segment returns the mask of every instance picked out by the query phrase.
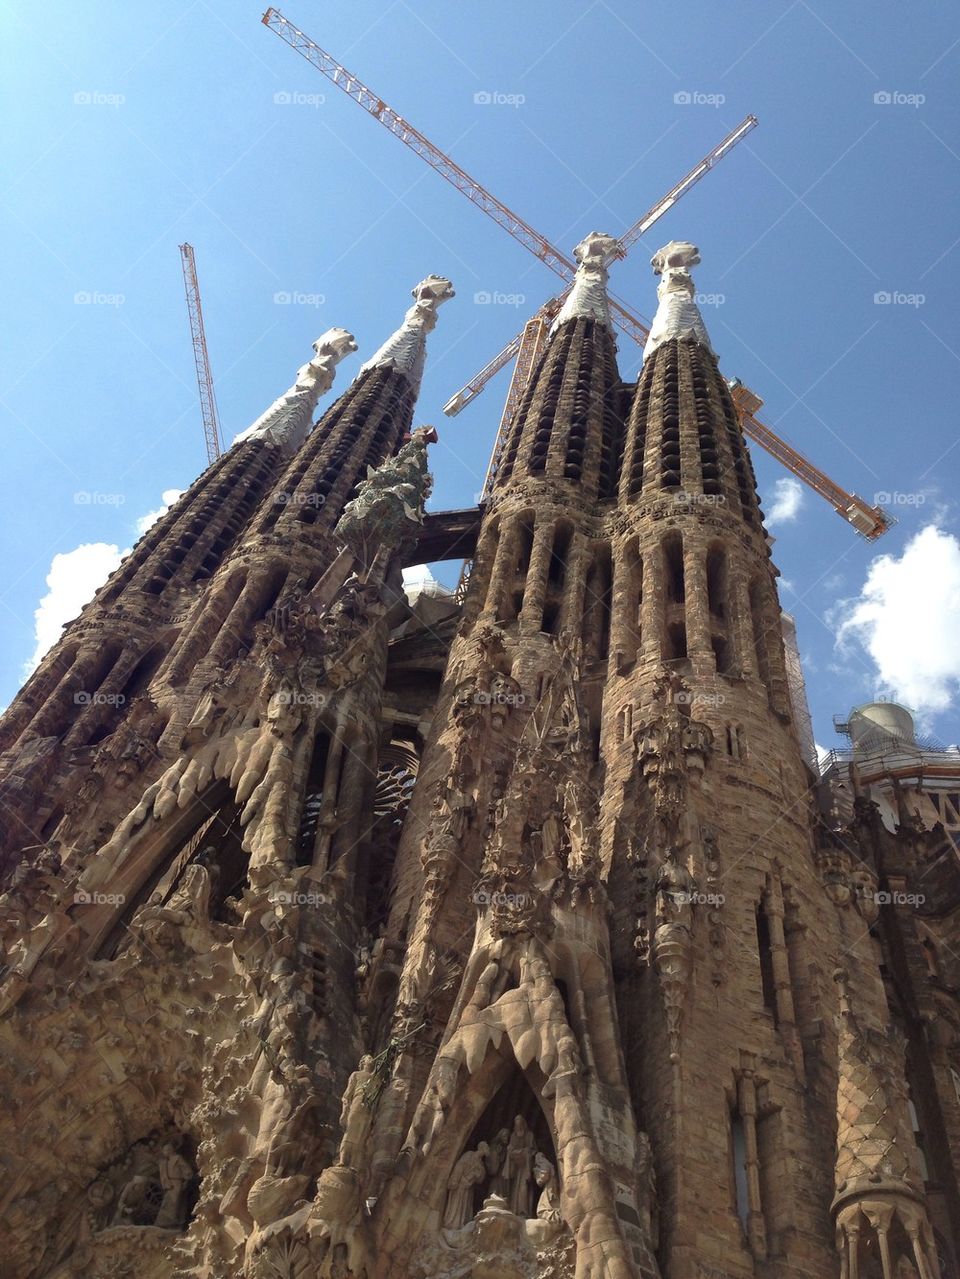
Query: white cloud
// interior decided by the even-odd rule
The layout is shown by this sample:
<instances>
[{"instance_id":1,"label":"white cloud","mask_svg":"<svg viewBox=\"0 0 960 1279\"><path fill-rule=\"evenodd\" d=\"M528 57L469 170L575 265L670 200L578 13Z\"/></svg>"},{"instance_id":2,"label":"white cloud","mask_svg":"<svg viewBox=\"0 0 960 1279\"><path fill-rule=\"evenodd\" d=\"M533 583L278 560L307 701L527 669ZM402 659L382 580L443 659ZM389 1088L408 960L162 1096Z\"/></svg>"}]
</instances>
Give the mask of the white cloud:
<instances>
[{"instance_id":1,"label":"white cloud","mask_svg":"<svg viewBox=\"0 0 960 1279\"><path fill-rule=\"evenodd\" d=\"M34 613L36 648L25 667L25 673L31 672L59 637L63 626L77 616L82 608L92 597L95 591L119 564L123 554L115 544L99 542L81 544L72 551L55 554L45 581L49 591L40 601Z\"/></svg>"},{"instance_id":2,"label":"white cloud","mask_svg":"<svg viewBox=\"0 0 960 1279\"><path fill-rule=\"evenodd\" d=\"M909 540L901 556L882 555L873 559L858 597L839 601L828 619L835 628L839 648L856 641L867 652L875 665L882 689L923 714L947 710L960 685L960 540L931 523Z\"/></svg>"},{"instance_id":3,"label":"white cloud","mask_svg":"<svg viewBox=\"0 0 960 1279\"><path fill-rule=\"evenodd\" d=\"M59 639L63 626L74 619L132 548L127 547L122 550L115 544L98 542L81 544L69 552L56 553L46 577L47 593L40 601L35 613L35 650L24 666L24 674L29 675L37 666L51 646ZM138 536L142 536L182 495L182 489L168 489L161 493L161 507L138 518L134 523Z\"/></svg>"},{"instance_id":4,"label":"white cloud","mask_svg":"<svg viewBox=\"0 0 960 1279\"><path fill-rule=\"evenodd\" d=\"M766 525L771 526L777 523L791 522L796 519L804 501L804 492L802 484L797 478L787 476L777 480L774 485L773 503L765 518Z\"/></svg>"},{"instance_id":5,"label":"white cloud","mask_svg":"<svg viewBox=\"0 0 960 1279\"><path fill-rule=\"evenodd\" d=\"M162 505L157 509L138 518L136 522L136 532L142 536L182 495L184 490L176 489L169 489L162 492L161 499Z\"/></svg>"}]
</instances>

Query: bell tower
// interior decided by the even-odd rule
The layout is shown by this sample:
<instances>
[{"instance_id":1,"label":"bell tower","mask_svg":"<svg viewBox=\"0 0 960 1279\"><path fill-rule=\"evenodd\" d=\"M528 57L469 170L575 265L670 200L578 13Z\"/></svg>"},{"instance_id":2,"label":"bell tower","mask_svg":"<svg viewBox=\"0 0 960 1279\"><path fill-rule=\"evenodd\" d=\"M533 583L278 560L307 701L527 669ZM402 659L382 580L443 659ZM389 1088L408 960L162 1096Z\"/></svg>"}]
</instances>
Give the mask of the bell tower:
<instances>
[{"instance_id":1,"label":"bell tower","mask_svg":"<svg viewBox=\"0 0 960 1279\"><path fill-rule=\"evenodd\" d=\"M948 1233L960 1211L950 1134L960 1130L960 1013L945 981L960 902L956 861L897 794L899 826L889 830L855 775L849 824L824 824L794 717L773 562L742 427L695 297L696 246L672 241L653 257L660 301L636 385L621 380L606 288L619 242L595 232L576 246L577 275L535 365L482 506L429 512L431 427L413 425L427 340L453 287L442 276L423 279L401 324L311 427L338 360L356 347L344 329L325 333L291 385L145 537L58 644L3 718L2 809L10 868L0 894L0 1210L11 1279L144 1275L152 1279L897 1279L956 1279ZM463 595L404 589L404 567L468 554L474 564Z\"/></svg>"}]
</instances>

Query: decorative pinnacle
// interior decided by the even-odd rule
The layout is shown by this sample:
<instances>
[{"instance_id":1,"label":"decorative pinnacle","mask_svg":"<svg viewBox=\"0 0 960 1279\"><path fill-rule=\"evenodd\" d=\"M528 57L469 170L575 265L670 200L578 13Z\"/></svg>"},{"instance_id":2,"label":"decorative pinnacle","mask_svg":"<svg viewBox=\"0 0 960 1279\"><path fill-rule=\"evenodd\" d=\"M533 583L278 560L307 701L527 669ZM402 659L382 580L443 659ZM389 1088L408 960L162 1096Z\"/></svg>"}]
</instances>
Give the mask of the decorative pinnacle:
<instances>
[{"instance_id":1,"label":"decorative pinnacle","mask_svg":"<svg viewBox=\"0 0 960 1279\"><path fill-rule=\"evenodd\" d=\"M615 237L599 232L591 232L574 248L574 256L578 264L573 285L551 328L553 334L561 324L570 319L580 317L593 319L611 328L606 290L609 263L623 254Z\"/></svg>"},{"instance_id":2,"label":"decorative pinnacle","mask_svg":"<svg viewBox=\"0 0 960 1279\"><path fill-rule=\"evenodd\" d=\"M672 241L657 252L651 260L654 273L662 277L658 289L659 304L644 351L644 360L666 341L681 338L693 340L713 351L706 329L695 300L695 287L689 268L701 263L698 247L688 242Z\"/></svg>"},{"instance_id":3,"label":"decorative pinnacle","mask_svg":"<svg viewBox=\"0 0 960 1279\"><path fill-rule=\"evenodd\" d=\"M438 307L456 295L451 282L444 277L432 275L427 277L412 290L414 305L406 313L402 324L361 368L361 372L378 367L394 368L405 375L416 390L421 381L425 356L426 335L436 327Z\"/></svg>"},{"instance_id":4,"label":"decorative pinnacle","mask_svg":"<svg viewBox=\"0 0 960 1279\"><path fill-rule=\"evenodd\" d=\"M300 447L309 431L313 413L319 399L330 387L334 381L336 365L347 355L357 350L357 344L352 334L341 328L330 328L313 343L314 358L298 370L294 385L274 402L249 428L235 437L233 444L255 437L279 445L292 453Z\"/></svg>"}]
</instances>

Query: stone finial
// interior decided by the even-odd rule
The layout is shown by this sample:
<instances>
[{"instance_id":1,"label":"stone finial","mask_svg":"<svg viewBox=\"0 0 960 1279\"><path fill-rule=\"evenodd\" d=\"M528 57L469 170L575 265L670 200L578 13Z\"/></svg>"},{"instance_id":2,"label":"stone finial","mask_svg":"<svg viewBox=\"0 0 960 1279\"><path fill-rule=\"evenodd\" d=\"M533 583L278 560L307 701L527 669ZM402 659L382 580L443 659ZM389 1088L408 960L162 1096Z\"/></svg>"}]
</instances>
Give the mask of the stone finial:
<instances>
[{"instance_id":1,"label":"stone finial","mask_svg":"<svg viewBox=\"0 0 960 1279\"><path fill-rule=\"evenodd\" d=\"M622 255L618 241L613 237L604 233L591 232L574 248L574 255L578 265L573 285L551 328L552 333L565 321L579 317L593 319L610 327L607 293L608 267L611 261Z\"/></svg>"},{"instance_id":2,"label":"stone finial","mask_svg":"<svg viewBox=\"0 0 960 1279\"><path fill-rule=\"evenodd\" d=\"M452 285L445 277L429 275L412 289L414 304L406 313L402 324L361 368L361 372L378 367L392 368L404 374L416 390L421 381L425 357L426 336L436 325L438 307L456 295Z\"/></svg>"},{"instance_id":3,"label":"stone finial","mask_svg":"<svg viewBox=\"0 0 960 1279\"><path fill-rule=\"evenodd\" d=\"M687 339L695 341L712 350L709 338L695 299L695 285L689 270L701 261L697 246L684 241L671 241L652 256L651 263L655 274L661 276L658 292L659 304L644 351L645 360L663 343L672 339Z\"/></svg>"},{"instance_id":4,"label":"stone finial","mask_svg":"<svg viewBox=\"0 0 960 1279\"><path fill-rule=\"evenodd\" d=\"M367 478L358 484L356 495L345 507L335 529L336 535L366 563L372 548L395 547L422 523L426 501L432 489L432 479L428 467L427 446L438 438L434 427L423 426L415 429L396 455L376 468L369 468Z\"/></svg>"},{"instance_id":5,"label":"stone finial","mask_svg":"<svg viewBox=\"0 0 960 1279\"><path fill-rule=\"evenodd\" d=\"M298 370L294 385L274 402L249 428L235 437L233 444L253 438L281 445L289 453L295 452L303 442L309 431L313 413L320 398L334 382L336 365L347 355L358 350L353 334L342 328L330 328L313 343L314 358Z\"/></svg>"}]
</instances>

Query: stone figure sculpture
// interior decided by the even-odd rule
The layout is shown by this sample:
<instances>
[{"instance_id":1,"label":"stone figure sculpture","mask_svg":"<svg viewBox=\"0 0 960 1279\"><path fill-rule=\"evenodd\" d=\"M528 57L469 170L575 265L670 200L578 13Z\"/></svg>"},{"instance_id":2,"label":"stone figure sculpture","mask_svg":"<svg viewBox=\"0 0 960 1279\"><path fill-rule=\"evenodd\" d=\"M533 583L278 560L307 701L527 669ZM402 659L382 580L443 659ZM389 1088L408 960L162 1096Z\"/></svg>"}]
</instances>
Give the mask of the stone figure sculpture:
<instances>
[{"instance_id":1,"label":"stone figure sculpture","mask_svg":"<svg viewBox=\"0 0 960 1279\"><path fill-rule=\"evenodd\" d=\"M521 1217L531 1217L531 1186L534 1158L537 1152L535 1139L522 1115L518 1115L515 1119L507 1147L503 1171L509 1190L509 1202L512 1213Z\"/></svg>"},{"instance_id":2,"label":"stone figure sculpture","mask_svg":"<svg viewBox=\"0 0 960 1279\"><path fill-rule=\"evenodd\" d=\"M474 1189L484 1181L487 1173L486 1160L490 1152L487 1142L480 1142L475 1150L465 1152L454 1166L450 1178L447 1203L443 1219L443 1227L450 1229L459 1229L473 1217Z\"/></svg>"},{"instance_id":3,"label":"stone figure sculpture","mask_svg":"<svg viewBox=\"0 0 960 1279\"><path fill-rule=\"evenodd\" d=\"M342 1136L338 1160L339 1164L357 1169L361 1167L372 1121L372 1110L368 1103L365 1090L374 1080L373 1057L364 1054L360 1059L357 1069L350 1075L343 1099L341 1111Z\"/></svg>"},{"instance_id":4,"label":"stone figure sculpture","mask_svg":"<svg viewBox=\"0 0 960 1279\"><path fill-rule=\"evenodd\" d=\"M537 1205L536 1214L538 1219L554 1223L561 1222L559 1191L554 1166L546 1156L538 1152L534 1160L533 1173L535 1182L541 1191Z\"/></svg>"}]
</instances>

